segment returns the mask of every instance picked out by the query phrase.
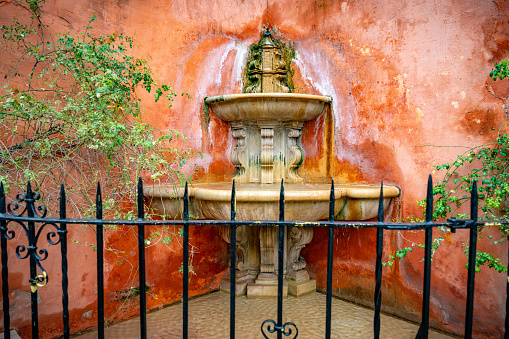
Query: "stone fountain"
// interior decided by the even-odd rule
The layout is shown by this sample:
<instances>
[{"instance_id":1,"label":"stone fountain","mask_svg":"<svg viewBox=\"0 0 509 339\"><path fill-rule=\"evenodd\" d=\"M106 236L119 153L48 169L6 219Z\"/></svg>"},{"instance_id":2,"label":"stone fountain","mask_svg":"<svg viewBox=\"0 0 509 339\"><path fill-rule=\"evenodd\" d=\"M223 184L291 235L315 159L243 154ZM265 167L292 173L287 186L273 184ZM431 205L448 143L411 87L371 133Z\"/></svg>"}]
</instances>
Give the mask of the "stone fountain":
<instances>
[{"instance_id":1,"label":"stone fountain","mask_svg":"<svg viewBox=\"0 0 509 339\"><path fill-rule=\"evenodd\" d=\"M291 57L287 46L272 35L267 28L258 43L252 44L246 68L243 94L232 94L206 98L205 103L219 119L229 122L236 145L230 157L235 169L237 220L278 220L279 184L282 179L285 184L285 220L313 221L328 219L330 184L306 183L296 172L304 160L304 152L300 145L301 130L305 122L318 118L331 102L331 97L291 93ZM277 286L278 236L276 227L238 226L237 234L236 294L251 297L277 297ZM316 281L309 277L305 261L300 255L301 250L313 239L313 227L298 226L285 229L284 253L285 271L284 294L299 296L316 290ZM366 220L376 217L380 185L345 184L335 186L335 220ZM189 190L190 214L202 219L229 220L230 214L231 183L197 183ZM152 198L151 203L158 213L177 219L182 218L182 204L183 189L175 189L172 184L145 188L145 195ZM394 186L384 186L384 210L390 205L391 199L399 195L399 189ZM230 243L230 227L225 227L220 230L222 238ZM221 283L221 289L229 291L230 284L228 275Z\"/></svg>"}]
</instances>

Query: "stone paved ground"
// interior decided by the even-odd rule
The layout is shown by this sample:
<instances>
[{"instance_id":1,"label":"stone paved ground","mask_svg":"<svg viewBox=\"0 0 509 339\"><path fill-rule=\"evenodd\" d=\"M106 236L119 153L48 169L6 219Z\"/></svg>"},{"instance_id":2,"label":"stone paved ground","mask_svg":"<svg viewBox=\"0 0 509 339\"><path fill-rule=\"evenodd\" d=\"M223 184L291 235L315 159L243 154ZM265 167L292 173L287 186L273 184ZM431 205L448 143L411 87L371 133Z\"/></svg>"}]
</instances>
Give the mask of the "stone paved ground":
<instances>
[{"instance_id":1,"label":"stone paved ground","mask_svg":"<svg viewBox=\"0 0 509 339\"><path fill-rule=\"evenodd\" d=\"M21 339L20 337L15 330L11 330L10 333L11 339ZM0 339L4 339L4 332L3 332L1 333L0 334Z\"/></svg>"},{"instance_id":2,"label":"stone paved ground","mask_svg":"<svg viewBox=\"0 0 509 339\"><path fill-rule=\"evenodd\" d=\"M189 304L189 338L198 339L229 338L229 293L218 292L192 299ZM284 309L283 322L290 321L297 325L299 332L298 338L325 338L325 310L326 298L324 294L316 292L299 298L290 297L284 301ZM373 316L373 311L344 301L332 299L332 338L373 338L372 326ZM236 338L245 339L263 338L259 327L265 319L277 319L277 303L275 299L249 299L240 296L236 301ZM182 338L182 303L147 314L148 338ZM417 325L386 315L381 315L381 338L400 339L414 338L418 330ZM105 331L106 338L139 338L139 317L108 327ZM451 339L446 335L431 331L429 339ZM81 339L94 339L98 337L96 331L77 336ZM268 338L276 338L274 334Z\"/></svg>"}]
</instances>

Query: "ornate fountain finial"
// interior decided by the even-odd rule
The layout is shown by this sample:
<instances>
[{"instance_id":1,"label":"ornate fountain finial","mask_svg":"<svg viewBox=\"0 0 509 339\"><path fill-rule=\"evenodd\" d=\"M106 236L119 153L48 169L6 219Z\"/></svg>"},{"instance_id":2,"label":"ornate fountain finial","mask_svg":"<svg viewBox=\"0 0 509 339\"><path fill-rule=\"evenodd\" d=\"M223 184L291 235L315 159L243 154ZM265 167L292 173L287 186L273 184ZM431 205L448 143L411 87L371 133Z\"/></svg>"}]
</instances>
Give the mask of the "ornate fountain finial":
<instances>
[{"instance_id":1,"label":"ornate fountain finial","mask_svg":"<svg viewBox=\"0 0 509 339\"><path fill-rule=\"evenodd\" d=\"M286 93L291 92L290 86L288 85L290 65L286 62L284 57L286 45L282 42L276 39L272 34L270 28L266 28L263 32L261 39L250 47L250 53L246 67L246 74L244 90L245 93L271 93L275 92ZM291 63L291 57L290 59L288 63Z\"/></svg>"}]
</instances>

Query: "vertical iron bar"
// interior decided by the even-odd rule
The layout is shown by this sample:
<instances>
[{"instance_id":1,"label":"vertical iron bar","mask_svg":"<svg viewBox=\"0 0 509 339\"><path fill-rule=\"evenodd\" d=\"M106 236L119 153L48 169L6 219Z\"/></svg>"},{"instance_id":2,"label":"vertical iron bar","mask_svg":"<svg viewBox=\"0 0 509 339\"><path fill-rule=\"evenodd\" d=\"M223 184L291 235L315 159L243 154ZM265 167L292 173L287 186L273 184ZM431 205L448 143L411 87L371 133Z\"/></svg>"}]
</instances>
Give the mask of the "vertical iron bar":
<instances>
[{"instance_id":1,"label":"vertical iron bar","mask_svg":"<svg viewBox=\"0 0 509 339\"><path fill-rule=\"evenodd\" d=\"M97 257L97 277L98 299L98 337L102 339L104 336L104 267L103 260L104 256L103 251L104 251L103 240L103 224L96 224L96 235ZM103 219L103 211L101 191L101 187L99 181L97 185L96 200L96 219Z\"/></svg>"},{"instance_id":2,"label":"vertical iron bar","mask_svg":"<svg viewBox=\"0 0 509 339\"><path fill-rule=\"evenodd\" d=\"M138 227L138 237L139 259L139 278L140 300L140 339L147 339L146 309L146 289L145 254L145 236L144 232L145 228L145 225L139 224ZM143 184L141 176L138 181L137 190L137 202L138 220L144 220L144 205Z\"/></svg>"},{"instance_id":3,"label":"vertical iron bar","mask_svg":"<svg viewBox=\"0 0 509 339\"><path fill-rule=\"evenodd\" d=\"M283 322L283 316L282 318L283 310L283 260L284 252L283 254L284 242L284 226L278 226L279 232L278 262L278 295L277 326L282 330ZM282 178L281 183L280 193L279 210L279 221L284 221L284 210L285 206L284 197L284 183ZM277 338L282 339L282 331L278 329L277 334Z\"/></svg>"},{"instance_id":4,"label":"vertical iron bar","mask_svg":"<svg viewBox=\"0 0 509 339\"><path fill-rule=\"evenodd\" d=\"M7 233L6 235L7 228L7 224L5 220L0 221L0 241L1 251L2 273L2 292L3 300L4 336L6 339L10 339L10 324L9 301L8 269L7 239ZM5 193L3 183L2 181L0 184L0 213L5 214L6 212L6 206Z\"/></svg>"},{"instance_id":5,"label":"vertical iron bar","mask_svg":"<svg viewBox=\"0 0 509 339\"><path fill-rule=\"evenodd\" d=\"M230 239L231 248L230 255L230 339L235 339L235 308L236 286L236 225L232 224L230 230L231 234ZM232 184L231 205L231 221L235 221L236 215L236 200L235 183L234 179Z\"/></svg>"},{"instance_id":6,"label":"vertical iron bar","mask_svg":"<svg viewBox=\"0 0 509 339\"><path fill-rule=\"evenodd\" d=\"M382 266L383 244L383 228L380 224L377 228L376 258L375 271L375 281L376 279L374 298L375 309L374 318L374 338L378 339L380 336L380 320L381 298ZM378 211L378 216L377 220L379 224L383 223L384 219L383 196L383 180L381 184Z\"/></svg>"},{"instance_id":7,"label":"vertical iron bar","mask_svg":"<svg viewBox=\"0 0 509 339\"><path fill-rule=\"evenodd\" d=\"M468 339L472 338L473 307L474 301L475 273L475 266L477 239L478 202L477 181L474 181L473 184L471 196L471 219L473 223L470 228L469 252L468 263L467 295L465 326L465 338Z\"/></svg>"},{"instance_id":8,"label":"vertical iron bar","mask_svg":"<svg viewBox=\"0 0 509 339\"><path fill-rule=\"evenodd\" d=\"M328 228L328 244L327 267L327 274L326 307L326 339L330 339L331 335L331 322L332 284L333 264L334 232L334 228L331 224ZM329 222L334 222L335 210L335 200L334 181L332 180L331 186L329 206Z\"/></svg>"},{"instance_id":9,"label":"vertical iron bar","mask_svg":"<svg viewBox=\"0 0 509 339\"><path fill-rule=\"evenodd\" d=\"M186 339L188 338L188 283L189 261L188 253L189 249L189 235L188 222L189 218L188 205L188 185L187 181L185 185L184 200L184 213L183 217L184 221L183 230L183 287L183 338Z\"/></svg>"},{"instance_id":10,"label":"vertical iron bar","mask_svg":"<svg viewBox=\"0 0 509 339\"><path fill-rule=\"evenodd\" d=\"M424 271L423 294L422 319L420 327L416 338L428 338L429 320L430 287L431 267L431 258L432 236L433 210L433 186L432 177L430 173L428 180L426 204L426 215L425 222L426 220L425 237L425 248Z\"/></svg>"},{"instance_id":11,"label":"vertical iron bar","mask_svg":"<svg viewBox=\"0 0 509 339\"><path fill-rule=\"evenodd\" d=\"M35 242L35 223L32 221L28 221L28 239L29 245L28 249L30 254L30 282L35 284L37 280L36 261L35 257L37 248ZM31 305L32 321L31 325L32 329L32 339L38 339L38 317L37 290L31 292ZM25 200L26 204L27 212L27 216L30 218L34 218L34 196L31 187L30 181L28 181L27 186L27 192Z\"/></svg>"},{"instance_id":12,"label":"vertical iron bar","mask_svg":"<svg viewBox=\"0 0 509 339\"><path fill-rule=\"evenodd\" d=\"M509 339L509 271L508 269L507 275L506 294L506 309L505 324L505 328L504 339ZM509 233L507 236L507 243L509 244ZM509 246L508 247L508 261L509 259ZM509 267L509 262L507 263L508 267Z\"/></svg>"},{"instance_id":13,"label":"vertical iron bar","mask_svg":"<svg viewBox=\"0 0 509 339\"><path fill-rule=\"evenodd\" d=\"M64 338L68 339L70 335L69 321L68 296L68 271L67 248L67 224L64 222L60 222L60 229L58 232L60 236L61 254L62 283L62 295L63 317L63 330ZM66 198L64 186L62 183L60 191L60 219L65 221L66 217Z\"/></svg>"}]
</instances>

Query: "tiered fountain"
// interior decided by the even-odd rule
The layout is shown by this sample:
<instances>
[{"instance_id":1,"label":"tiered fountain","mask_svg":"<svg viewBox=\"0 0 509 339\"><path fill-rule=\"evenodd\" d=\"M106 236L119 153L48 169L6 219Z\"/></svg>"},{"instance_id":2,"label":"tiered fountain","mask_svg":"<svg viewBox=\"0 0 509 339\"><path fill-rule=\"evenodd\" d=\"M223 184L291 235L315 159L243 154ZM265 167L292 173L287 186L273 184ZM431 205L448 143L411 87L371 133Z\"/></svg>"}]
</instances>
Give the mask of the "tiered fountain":
<instances>
[{"instance_id":1,"label":"tiered fountain","mask_svg":"<svg viewBox=\"0 0 509 339\"><path fill-rule=\"evenodd\" d=\"M236 145L230 157L238 172L235 177L236 191L237 220L278 220L279 183L282 179L285 184L285 220L313 221L327 219L330 183L318 184L304 183L296 172L304 160L304 152L300 145L301 130L305 121L316 119L331 102L331 97L291 93L289 85L291 58L288 58L286 46L272 35L270 30L265 30L259 42L252 45L248 60L243 94L233 94L206 98L205 102L218 118L229 122ZM277 297L277 250L278 236L275 227L240 226L237 230L236 294L251 297ZM299 296L316 290L316 281L310 278L300 252L312 239L313 227L296 226L285 229L285 277L284 294ZM335 186L335 220L365 220L376 217L380 185L347 184ZM202 219L228 220L230 216L231 183L215 183L211 184L194 184L190 191L190 213ZM172 185L145 188L145 196L151 196L153 205L159 213L174 218L181 218L183 190L176 192ZM392 186L384 186L384 209L389 206L391 199L399 195L399 188ZM220 232L225 241L230 242L230 227L223 227ZM221 289L230 290L229 278L223 278Z\"/></svg>"}]
</instances>

